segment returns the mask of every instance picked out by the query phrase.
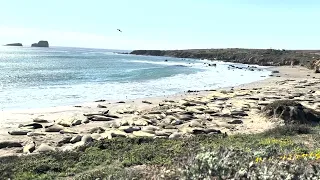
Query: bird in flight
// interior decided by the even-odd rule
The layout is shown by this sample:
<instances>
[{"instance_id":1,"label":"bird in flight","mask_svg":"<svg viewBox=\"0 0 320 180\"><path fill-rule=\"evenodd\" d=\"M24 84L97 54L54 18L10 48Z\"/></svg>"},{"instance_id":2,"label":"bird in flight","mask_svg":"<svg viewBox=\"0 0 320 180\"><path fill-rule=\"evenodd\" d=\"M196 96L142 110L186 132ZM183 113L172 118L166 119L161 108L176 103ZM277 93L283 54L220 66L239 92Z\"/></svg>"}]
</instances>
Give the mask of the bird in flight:
<instances>
[{"instance_id":1,"label":"bird in flight","mask_svg":"<svg viewBox=\"0 0 320 180\"><path fill-rule=\"evenodd\" d=\"M120 32L123 32L119 29L116 29Z\"/></svg>"}]
</instances>

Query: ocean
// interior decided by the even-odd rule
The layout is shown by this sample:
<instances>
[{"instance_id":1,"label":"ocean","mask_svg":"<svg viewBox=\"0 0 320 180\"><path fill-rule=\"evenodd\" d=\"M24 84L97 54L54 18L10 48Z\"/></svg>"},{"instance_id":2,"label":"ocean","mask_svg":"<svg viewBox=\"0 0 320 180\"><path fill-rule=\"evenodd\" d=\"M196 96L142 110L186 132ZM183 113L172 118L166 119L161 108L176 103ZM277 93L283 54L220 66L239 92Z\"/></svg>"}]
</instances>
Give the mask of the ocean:
<instances>
[{"instance_id":1,"label":"ocean","mask_svg":"<svg viewBox=\"0 0 320 180\"><path fill-rule=\"evenodd\" d=\"M204 60L163 57L140 56L125 54L119 54L114 50L58 47L42 48L18 47L0 47L0 106L1 110L40 108L71 105L76 105L101 99L113 101L118 100L125 100L149 97L156 97L181 93L190 90L208 90L223 87L234 86L261 80L267 78L270 72L263 68L262 71L252 71L241 69L228 69L228 66L233 63L215 62ZM217 67L208 66L204 63L216 63ZM245 67L248 65L237 64L236 66Z\"/></svg>"}]
</instances>

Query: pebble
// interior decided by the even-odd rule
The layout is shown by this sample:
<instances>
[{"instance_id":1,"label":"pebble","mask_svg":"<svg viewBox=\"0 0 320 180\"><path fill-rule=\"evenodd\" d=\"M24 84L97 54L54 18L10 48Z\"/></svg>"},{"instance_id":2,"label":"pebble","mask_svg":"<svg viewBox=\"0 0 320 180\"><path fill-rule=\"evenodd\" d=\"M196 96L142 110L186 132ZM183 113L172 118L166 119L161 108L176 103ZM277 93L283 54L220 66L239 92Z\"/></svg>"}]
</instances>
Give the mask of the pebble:
<instances>
[{"instance_id":1,"label":"pebble","mask_svg":"<svg viewBox=\"0 0 320 180\"><path fill-rule=\"evenodd\" d=\"M75 143L81 141L82 137L81 135L77 135L75 136L70 139L70 143L74 144Z\"/></svg>"},{"instance_id":2,"label":"pebble","mask_svg":"<svg viewBox=\"0 0 320 180\"><path fill-rule=\"evenodd\" d=\"M48 126L45 127L45 132L59 132L64 129L64 127L60 125L52 124L54 125Z\"/></svg>"},{"instance_id":3,"label":"pebble","mask_svg":"<svg viewBox=\"0 0 320 180\"><path fill-rule=\"evenodd\" d=\"M170 109L166 111L167 116L168 115L172 115L176 113L183 112L183 110L179 108L175 108L177 109Z\"/></svg>"},{"instance_id":4,"label":"pebble","mask_svg":"<svg viewBox=\"0 0 320 180\"><path fill-rule=\"evenodd\" d=\"M196 120L193 120L188 123L189 127L202 127L201 123L200 122Z\"/></svg>"},{"instance_id":5,"label":"pebble","mask_svg":"<svg viewBox=\"0 0 320 180\"><path fill-rule=\"evenodd\" d=\"M147 126L149 124L148 121L140 119L136 120L135 120L131 123L133 124L129 124L132 126L136 125L137 126Z\"/></svg>"},{"instance_id":6,"label":"pebble","mask_svg":"<svg viewBox=\"0 0 320 180\"><path fill-rule=\"evenodd\" d=\"M257 101L261 98L257 97L249 97L245 99Z\"/></svg>"},{"instance_id":7,"label":"pebble","mask_svg":"<svg viewBox=\"0 0 320 180\"><path fill-rule=\"evenodd\" d=\"M107 108L107 106L101 105L100 104L96 107L99 108Z\"/></svg>"},{"instance_id":8,"label":"pebble","mask_svg":"<svg viewBox=\"0 0 320 180\"><path fill-rule=\"evenodd\" d=\"M105 129L101 127L96 127L89 130L89 131L91 134L96 133L101 133L105 132Z\"/></svg>"},{"instance_id":9,"label":"pebble","mask_svg":"<svg viewBox=\"0 0 320 180\"><path fill-rule=\"evenodd\" d=\"M155 131L155 135L158 136L167 136L167 137L171 135L172 133L173 132L159 131Z\"/></svg>"},{"instance_id":10,"label":"pebble","mask_svg":"<svg viewBox=\"0 0 320 180\"><path fill-rule=\"evenodd\" d=\"M241 110L244 111L250 111L250 107L242 107Z\"/></svg>"},{"instance_id":11,"label":"pebble","mask_svg":"<svg viewBox=\"0 0 320 180\"><path fill-rule=\"evenodd\" d=\"M27 154L32 153L35 149L35 143L33 142L31 143L30 143L24 146L23 149L23 153Z\"/></svg>"},{"instance_id":12,"label":"pebble","mask_svg":"<svg viewBox=\"0 0 320 180\"><path fill-rule=\"evenodd\" d=\"M77 132L67 129L65 129L60 131L59 130L60 134L79 134Z\"/></svg>"},{"instance_id":13,"label":"pebble","mask_svg":"<svg viewBox=\"0 0 320 180\"><path fill-rule=\"evenodd\" d=\"M63 137L59 142L58 140L57 146L60 147L67 143L69 143L72 138L73 137L65 136L67 137Z\"/></svg>"},{"instance_id":14,"label":"pebble","mask_svg":"<svg viewBox=\"0 0 320 180\"><path fill-rule=\"evenodd\" d=\"M141 137L153 137L156 135L151 133L140 131L134 131L133 134L134 136Z\"/></svg>"},{"instance_id":15,"label":"pebble","mask_svg":"<svg viewBox=\"0 0 320 180\"><path fill-rule=\"evenodd\" d=\"M112 139L112 134L109 132L104 132L106 133L102 133L101 136L100 140L107 139Z\"/></svg>"},{"instance_id":16,"label":"pebble","mask_svg":"<svg viewBox=\"0 0 320 180\"><path fill-rule=\"evenodd\" d=\"M147 104L152 104L152 102L144 100L144 101L141 102Z\"/></svg>"},{"instance_id":17,"label":"pebble","mask_svg":"<svg viewBox=\"0 0 320 180\"><path fill-rule=\"evenodd\" d=\"M72 124L70 125L75 126L80 125L82 122L82 120L76 120L72 121Z\"/></svg>"},{"instance_id":18,"label":"pebble","mask_svg":"<svg viewBox=\"0 0 320 180\"><path fill-rule=\"evenodd\" d=\"M109 131L111 135L111 137L127 137L128 136L126 132L119 130L111 130L113 131Z\"/></svg>"},{"instance_id":19,"label":"pebble","mask_svg":"<svg viewBox=\"0 0 320 180\"><path fill-rule=\"evenodd\" d=\"M216 97L214 98L213 99L213 100L218 101L226 101L230 99L229 97Z\"/></svg>"},{"instance_id":20,"label":"pebble","mask_svg":"<svg viewBox=\"0 0 320 180\"><path fill-rule=\"evenodd\" d=\"M119 118L119 116L112 114L106 113L108 114L104 114L104 116L117 119Z\"/></svg>"},{"instance_id":21,"label":"pebble","mask_svg":"<svg viewBox=\"0 0 320 180\"><path fill-rule=\"evenodd\" d=\"M148 120L151 119L155 119L157 117L154 115L143 115L140 117Z\"/></svg>"},{"instance_id":22,"label":"pebble","mask_svg":"<svg viewBox=\"0 0 320 180\"><path fill-rule=\"evenodd\" d=\"M154 136L153 139L167 139L169 137L167 136Z\"/></svg>"},{"instance_id":23,"label":"pebble","mask_svg":"<svg viewBox=\"0 0 320 180\"><path fill-rule=\"evenodd\" d=\"M167 125L163 128L166 129L177 129L177 127L172 125Z\"/></svg>"},{"instance_id":24,"label":"pebble","mask_svg":"<svg viewBox=\"0 0 320 180\"><path fill-rule=\"evenodd\" d=\"M71 127L72 125L72 121L74 120L68 119L62 119L56 122L57 124L62 126L65 127Z\"/></svg>"},{"instance_id":25,"label":"pebble","mask_svg":"<svg viewBox=\"0 0 320 180\"><path fill-rule=\"evenodd\" d=\"M119 128L121 126L121 122L113 122L108 126L111 128Z\"/></svg>"},{"instance_id":26,"label":"pebble","mask_svg":"<svg viewBox=\"0 0 320 180\"><path fill-rule=\"evenodd\" d=\"M100 100L96 100L95 102L105 102L107 100L102 100L104 99Z\"/></svg>"},{"instance_id":27,"label":"pebble","mask_svg":"<svg viewBox=\"0 0 320 180\"><path fill-rule=\"evenodd\" d=\"M118 130L121 130L127 133L132 133L133 131L137 131L141 130L141 128L136 126L132 127L134 126L122 126L118 128L120 129Z\"/></svg>"},{"instance_id":28,"label":"pebble","mask_svg":"<svg viewBox=\"0 0 320 180\"><path fill-rule=\"evenodd\" d=\"M233 121L229 121L228 124L243 124L243 121L241 120L231 120Z\"/></svg>"},{"instance_id":29,"label":"pebble","mask_svg":"<svg viewBox=\"0 0 320 180\"><path fill-rule=\"evenodd\" d=\"M257 105L261 106L265 106L271 103L270 101L260 101L256 103L258 104Z\"/></svg>"},{"instance_id":30,"label":"pebble","mask_svg":"<svg viewBox=\"0 0 320 180\"><path fill-rule=\"evenodd\" d=\"M90 120L93 121L111 121L115 119L112 118L100 115L94 115L90 117Z\"/></svg>"},{"instance_id":31,"label":"pebble","mask_svg":"<svg viewBox=\"0 0 320 180\"><path fill-rule=\"evenodd\" d=\"M22 144L20 142L14 141L1 141L0 144L0 149L7 148L18 147L22 147Z\"/></svg>"},{"instance_id":32,"label":"pebble","mask_svg":"<svg viewBox=\"0 0 320 180\"><path fill-rule=\"evenodd\" d=\"M166 115L164 114L157 114L156 117L157 120L160 120L166 117Z\"/></svg>"},{"instance_id":33,"label":"pebble","mask_svg":"<svg viewBox=\"0 0 320 180\"><path fill-rule=\"evenodd\" d=\"M47 134L43 133L33 132L29 132L28 131L27 136L31 137L38 136L44 136Z\"/></svg>"},{"instance_id":34,"label":"pebble","mask_svg":"<svg viewBox=\"0 0 320 180\"><path fill-rule=\"evenodd\" d=\"M82 142L87 143L94 141L93 140L93 138L89 135L84 135L81 139Z\"/></svg>"},{"instance_id":35,"label":"pebble","mask_svg":"<svg viewBox=\"0 0 320 180\"><path fill-rule=\"evenodd\" d=\"M37 152L41 153L46 152L55 151L55 148L52 147L48 145L43 143L44 144L42 144L33 152Z\"/></svg>"},{"instance_id":36,"label":"pebble","mask_svg":"<svg viewBox=\"0 0 320 180\"><path fill-rule=\"evenodd\" d=\"M92 139L95 140L99 140L102 136L103 135L96 133L92 133L94 134L91 134Z\"/></svg>"},{"instance_id":37,"label":"pebble","mask_svg":"<svg viewBox=\"0 0 320 180\"><path fill-rule=\"evenodd\" d=\"M188 113L195 114L202 114L203 112L194 108L186 108L186 110Z\"/></svg>"},{"instance_id":38,"label":"pebble","mask_svg":"<svg viewBox=\"0 0 320 180\"><path fill-rule=\"evenodd\" d=\"M176 120L174 120L170 123L173 125L179 125L183 124L183 121L178 119Z\"/></svg>"},{"instance_id":39,"label":"pebble","mask_svg":"<svg viewBox=\"0 0 320 180\"><path fill-rule=\"evenodd\" d=\"M204 129L205 133L208 134L221 134L222 133L221 130L214 129L208 128L210 129Z\"/></svg>"},{"instance_id":40,"label":"pebble","mask_svg":"<svg viewBox=\"0 0 320 180\"><path fill-rule=\"evenodd\" d=\"M217 109L207 109L202 112L209 114L213 114L219 112L219 111L218 107Z\"/></svg>"},{"instance_id":41,"label":"pebble","mask_svg":"<svg viewBox=\"0 0 320 180\"><path fill-rule=\"evenodd\" d=\"M304 93L292 93L291 96L296 97L300 97L304 95Z\"/></svg>"},{"instance_id":42,"label":"pebble","mask_svg":"<svg viewBox=\"0 0 320 180\"><path fill-rule=\"evenodd\" d=\"M145 126L140 129L143 131L156 131L160 129L160 128L156 126L148 125L149 126Z\"/></svg>"},{"instance_id":43,"label":"pebble","mask_svg":"<svg viewBox=\"0 0 320 180\"><path fill-rule=\"evenodd\" d=\"M81 123L86 124L90 122L90 120L89 119L85 119L81 121L83 122Z\"/></svg>"},{"instance_id":44,"label":"pebble","mask_svg":"<svg viewBox=\"0 0 320 180\"><path fill-rule=\"evenodd\" d=\"M21 124L20 123L19 128L22 127L30 127L32 129L36 129L43 128L42 124L38 123L30 123L28 124L23 124L25 125Z\"/></svg>"},{"instance_id":45,"label":"pebble","mask_svg":"<svg viewBox=\"0 0 320 180\"><path fill-rule=\"evenodd\" d=\"M180 120L184 121L188 121L193 119L193 117L194 116L185 114L183 115L177 115L177 118Z\"/></svg>"},{"instance_id":46,"label":"pebble","mask_svg":"<svg viewBox=\"0 0 320 180\"><path fill-rule=\"evenodd\" d=\"M169 139L177 139L181 137L182 135L182 134L178 132L176 132L172 133L169 137Z\"/></svg>"},{"instance_id":47,"label":"pebble","mask_svg":"<svg viewBox=\"0 0 320 180\"><path fill-rule=\"evenodd\" d=\"M148 114L161 114L163 112L159 111L152 111L148 112Z\"/></svg>"},{"instance_id":48,"label":"pebble","mask_svg":"<svg viewBox=\"0 0 320 180\"><path fill-rule=\"evenodd\" d=\"M233 110L235 111L231 111L231 116L247 116L249 115L245 112L241 110Z\"/></svg>"},{"instance_id":49,"label":"pebble","mask_svg":"<svg viewBox=\"0 0 320 180\"><path fill-rule=\"evenodd\" d=\"M197 104L190 102L186 101L188 102L185 102L181 103L181 105L189 107L187 106L196 106Z\"/></svg>"},{"instance_id":50,"label":"pebble","mask_svg":"<svg viewBox=\"0 0 320 180\"><path fill-rule=\"evenodd\" d=\"M49 121L44 119L36 118L32 120L34 121L32 122L41 123L49 123Z\"/></svg>"},{"instance_id":51,"label":"pebble","mask_svg":"<svg viewBox=\"0 0 320 180\"><path fill-rule=\"evenodd\" d=\"M121 120L120 121L121 126L128 126L129 124L129 122L127 120L123 119Z\"/></svg>"},{"instance_id":52,"label":"pebble","mask_svg":"<svg viewBox=\"0 0 320 180\"><path fill-rule=\"evenodd\" d=\"M11 135L26 135L31 131L25 130L14 130L7 132Z\"/></svg>"}]
</instances>

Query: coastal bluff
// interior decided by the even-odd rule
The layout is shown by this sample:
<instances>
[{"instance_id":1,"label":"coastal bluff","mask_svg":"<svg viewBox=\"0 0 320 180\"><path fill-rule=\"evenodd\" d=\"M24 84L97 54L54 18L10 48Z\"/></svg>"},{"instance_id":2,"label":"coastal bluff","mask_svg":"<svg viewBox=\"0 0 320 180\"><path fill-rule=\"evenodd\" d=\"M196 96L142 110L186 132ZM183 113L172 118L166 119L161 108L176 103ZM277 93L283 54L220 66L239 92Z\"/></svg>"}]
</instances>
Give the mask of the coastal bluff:
<instances>
[{"instance_id":1,"label":"coastal bluff","mask_svg":"<svg viewBox=\"0 0 320 180\"><path fill-rule=\"evenodd\" d=\"M48 41L39 41L38 43L34 43L30 46L33 47L49 47L49 45Z\"/></svg>"},{"instance_id":2,"label":"coastal bluff","mask_svg":"<svg viewBox=\"0 0 320 180\"><path fill-rule=\"evenodd\" d=\"M5 46L23 46L22 43L12 43L4 45Z\"/></svg>"},{"instance_id":3,"label":"coastal bluff","mask_svg":"<svg viewBox=\"0 0 320 180\"><path fill-rule=\"evenodd\" d=\"M227 62L249 64L255 64L263 66L273 66L296 65L301 65L311 69L314 61L320 60L320 56L319 51L307 50L293 50L261 49L249 49L231 48L226 49L198 49L176 50L134 50L129 54L138 55L165 56L171 57L184 58L208 59L209 60L221 60Z\"/></svg>"}]
</instances>

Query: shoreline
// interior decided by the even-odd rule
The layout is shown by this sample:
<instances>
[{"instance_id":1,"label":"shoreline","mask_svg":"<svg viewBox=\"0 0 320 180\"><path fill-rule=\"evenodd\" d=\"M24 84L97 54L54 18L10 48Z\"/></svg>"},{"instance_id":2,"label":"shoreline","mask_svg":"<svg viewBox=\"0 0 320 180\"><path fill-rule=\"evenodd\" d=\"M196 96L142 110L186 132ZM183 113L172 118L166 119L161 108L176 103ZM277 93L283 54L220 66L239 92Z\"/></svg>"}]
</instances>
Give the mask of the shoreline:
<instances>
[{"instance_id":1,"label":"shoreline","mask_svg":"<svg viewBox=\"0 0 320 180\"><path fill-rule=\"evenodd\" d=\"M120 134L119 129L139 126L142 129L135 134L129 133L123 135L127 137L140 136L148 136L156 137L155 134L163 133L167 137L175 133L181 136L188 136L193 134L189 133L196 128L220 130L223 133L233 134L240 133L255 133L264 131L278 125L260 116L257 108L261 105L257 105L261 98L259 94L263 92L266 97L270 95L265 102L273 101L272 95L279 95L273 91L281 89L279 84L284 83L283 89L290 90L298 84L285 86L285 80L290 79L297 81L319 80L320 76L305 68L297 66L293 68L285 66L279 67L270 67L268 70L280 71L273 76L263 80L237 86L233 88L233 92L227 92L233 87L218 88L213 91L201 91L194 93L182 93L160 97L142 98L126 101L126 103L112 103L109 101L101 102L85 103L82 107L66 106L41 109L26 110L2 111L2 119L0 129L1 141L17 141L24 146L32 141L36 142L37 146L44 143L57 148L57 142L64 138L76 136L76 134L62 134L58 132L45 132L44 128L27 131L32 131L45 134L41 136L13 135L8 134L8 131L19 129L19 124L23 124L32 123L33 119L38 118L48 120L49 124L57 124L63 120L65 125L72 120L79 120L82 122L76 126L66 127L62 127L80 135L90 134L93 136L99 136L106 135L106 132ZM186 101L204 101L213 97L221 97L221 100L209 103L212 108L224 107L224 111L218 112L223 115L228 115L232 110L248 108L242 111L248 115L236 118L224 117L215 117L211 116L214 121L206 119L208 114L199 112L191 107L182 107L180 104ZM150 121L143 117L147 116L151 118L150 111L159 111L162 115L164 111L160 109L168 104L169 109L184 108L195 112L195 116L189 120L182 120L178 118L166 124L167 117L173 118L178 112L166 116L154 124L148 122ZM110 121L91 121L88 123L81 123L87 119L83 114L109 110L109 113L121 117ZM5 149L0 149L0 156L11 154L21 154L18 148L9 148ZM103 133L89 133L90 129L101 127L106 131ZM260 97L256 100L249 101L242 98L246 96L255 97ZM135 114L127 113L118 113L122 109L132 110ZM64 148L72 146L74 144L67 143L62 145L60 151ZM241 123L229 123L234 120L241 120ZM163 122L165 126L169 126L172 128L162 128ZM107 108L97 108L98 104ZM221 93L224 89L227 93ZM165 105L159 106L160 102ZM227 100L222 98L230 98ZM313 105L317 107L317 103ZM149 101L143 103L142 101ZM312 107L307 104L306 106ZM174 103L169 102L174 101Z\"/></svg>"},{"instance_id":2,"label":"shoreline","mask_svg":"<svg viewBox=\"0 0 320 180\"><path fill-rule=\"evenodd\" d=\"M115 100L101 99L88 102L75 103L71 105L72 104L66 105L60 105L48 107L46 107L40 108L42 107L21 108L1 109L2 114L3 113L15 113L31 111L39 112L42 111L51 111L55 109L59 109L72 108L77 106L81 106L81 107L97 105L97 101L101 100L105 101L103 103L113 104L117 104L117 102L123 101L128 102L132 102L141 100L156 99L162 99L166 98L183 96L188 95L195 95L200 94L198 95L208 94L209 92L224 89L229 89L233 87L236 87L245 85L262 81L264 81L267 79L271 78L271 76L266 76L265 75L265 79L261 80L256 80L252 82L248 83L245 83L238 85L221 87L219 86L215 88L211 88L206 90L200 89L202 90L188 89L189 90L183 92L179 92L172 94L163 95L147 97L136 98L123 100ZM229 62L223 62L223 63L231 65L237 64L242 65L247 65L251 67L255 67L261 69L269 71L271 75L273 70L277 70L277 66L263 66L252 64L245 64ZM214 63L220 62L221 61L214 62L216 61L211 61ZM205 59L201 59L198 61L207 60Z\"/></svg>"},{"instance_id":3,"label":"shoreline","mask_svg":"<svg viewBox=\"0 0 320 180\"><path fill-rule=\"evenodd\" d=\"M25 94L24 90L14 91L18 94L16 98L10 96L9 90L4 90L4 97L8 96L8 102L1 107L1 111L4 112L32 111L36 111L44 109L48 109L73 106L83 106L95 102L101 98L108 102L113 103L120 101L131 101L148 98L163 98L171 96L175 96L186 93L189 91L210 91L210 89L219 89L234 86L238 86L238 84L245 84L249 81L259 81L267 78L272 73L268 69L273 67L268 67L256 65L247 65L243 66L243 64L226 62L221 63L222 68L208 67L209 62L219 65L219 61L197 60L196 64L200 64L204 66L199 69L206 67L203 71L196 72L193 74L187 74L186 80L183 80L184 77L179 76L184 74L174 75L179 77L174 79L173 84L167 77L151 80L155 81L149 85L148 83L144 84L149 86L139 86L131 91L120 91L119 95L116 93L99 93L99 91L93 91L89 88L85 90L85 86L93 87L93 89L99 88L106 88L105 83L100 87L100 83L87 85L81 83L79 87L76 85L67 86L72 90L69 92L76 91L70 94L67 91L61 91L61 97L57 97L57 91L53 91L49 93L44 93L35 88L34 87L36 94L29 91L34 88L27 88L26 93L30 92L31 93L30 98L20 95ZM214 81L210 81L212 76L218 76L218 73L226 74L226 80L222 78L218 78ZM59 89L59 86L55 87L46 86L39 90L49 88L50 89ZM246 78L234 79L232 71L236 71L234 77L244 76ZM161 88L160 86L167 84L170 81L168 88ZM75 98L70 98L62 94L69 94L68 96L75 96ZM152 84L156 84L158 81L159 85L152 88ZM171 85L176 83L178 80L178 86L176 85L171 87ZM80 96L83 94L92 94L87 96ZM199 80L201 80L200 85L196 85ZM137 83L140 84L146 83L143 81ZM77 88L82 89L77 93ZM144 88L146 93L139 93L143 91ZM24 102L30 100L30 104ZM134 89L134 86L128 86ZM189 79L189 76L194 78ZM5 97L3 102L6 102ZM205 72L200 76L199 74ZM221 71L227 71L225 72L219 72ZM45 96L47 98L41 98Z\"/></svg>"}]
</instances>

